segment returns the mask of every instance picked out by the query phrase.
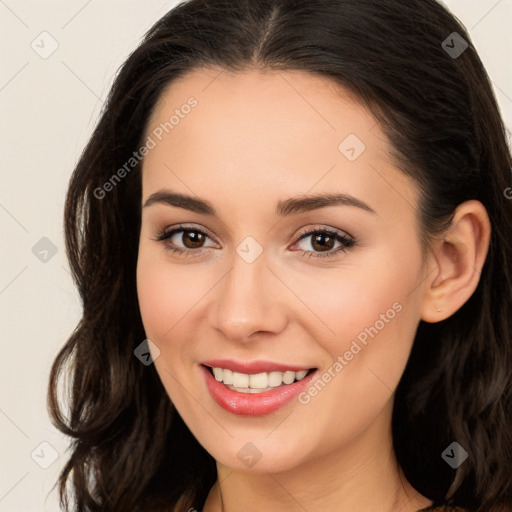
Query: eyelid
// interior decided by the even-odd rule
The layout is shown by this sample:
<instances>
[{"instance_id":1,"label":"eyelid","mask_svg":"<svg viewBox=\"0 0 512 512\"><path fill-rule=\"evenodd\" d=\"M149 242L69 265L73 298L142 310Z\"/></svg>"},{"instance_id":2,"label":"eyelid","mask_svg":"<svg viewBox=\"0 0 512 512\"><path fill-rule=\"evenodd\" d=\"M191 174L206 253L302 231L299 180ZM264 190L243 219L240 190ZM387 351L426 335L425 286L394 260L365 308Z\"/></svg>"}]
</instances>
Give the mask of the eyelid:
<instances>
[{"instance_id":1,"label":"eyelid","mask_svg":"<svg viewBox=\"0 0 512 512\"><path fill-rule=\"evenodd\" d=\"M323 225L312 226L300 230L291 246L292 248L305 238L312 236L318 233L327 233L332 235L337 238L342 245L336 249L322 252L312 251L306 251L302 249L293 252L300 252L311 257L320 258L334 258L340 252L344 252L356 244L356 240L348 232L335 228ZM170 246L165 242L177 233L187 231L197 232L205 235L216 243L214 239L206 229L200 228L193 225L180 224L162 229L154 240L166 244L165 249L181 254L185 256L201 255L209 247L202 247L194 249Z\"/></svg>"},{"instance_id":2,"label":"eyelid","mask_svg":"<svg viewBox=\"0 0 512 512\"><path fill-rule=\"evenodd\" d=\"M194 225L182 224L178 224L174 226L169 226L162 229L157 233L156 241L160 241L164 242L175 234L179 232L186 231L191 231L200 233L206 235L210 239L214 241L214 237L210 234L210 232L202 227L197 227ZM185 251L187 250L195 252L198 252L205 248L193 249L186 249L180 248Z\"/></svg>"},{"instance_id":3,"label":"eyelid","mask_svg":"<svg viewBox=\"0 0 512 512\"><path fill-rule=\"evenodd\" d=\"M354 237L347 232L339 229L323 225L315 225L317 226L303 228L297 233L295 243L306 235L311 235L318 231L335 233L345 237L345 238L354 240ZM184 231L188 230L200 232L206 235L213 240L214 238L207 229L195 225L177 224L179 225L164 228L159 232L163 235L170 235L171 233L183 230Z\"/></svg>"},{"instance_id":4,"label":"eyelid","mask_svg":"<svg viewBox=\"0 0 512 512\"><path fill-rule=\"evenodd\" d=\"M338 235L346 239L355 240L348 232L335 228L323 225L316 225L318 226L304 228L304 229L300 231L297 235L297 241L301 239L305 235L311 235L317 232L330 232L334 234Z\"/></svg>"},{"instance_id":5,"label":"eyelid","mask_svg":"<svg viewBox=\"0 0 512 512\"><path fill-rule=\"evenodd\" d=\"M306 228L300 232L296 240L292 245L292 248L296 246L303 240L318 234L326 234L337 241L340 245L339 247L331 249L327 251L310 251L302 249L298 249L293 252L300 252L303 257L307 257L311 259L322 260L322 259L329 260L329 259L333 260L341 254L345 253L357 245L356 239L346 232L338 229L325 226L318 226Z\"/></svg>"}]
</instances>

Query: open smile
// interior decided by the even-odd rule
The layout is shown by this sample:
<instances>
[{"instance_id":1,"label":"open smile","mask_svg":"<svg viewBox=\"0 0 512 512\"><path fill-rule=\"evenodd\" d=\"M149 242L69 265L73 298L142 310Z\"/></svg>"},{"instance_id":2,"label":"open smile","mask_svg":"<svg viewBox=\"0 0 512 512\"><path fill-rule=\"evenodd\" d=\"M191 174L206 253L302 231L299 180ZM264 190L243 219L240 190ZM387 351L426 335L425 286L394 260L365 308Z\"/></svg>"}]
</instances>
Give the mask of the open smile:
<instances>
[{"instance_id":1,"label":"open smile","mask_svg":"<svg viewBox=\"0 0 512 512\"><path fill-rule=\"evenodd\" d=\"M317 372L317 368L304 368L264 362L240 363L225 360L205 361L200 367L205 379L206 385L213 399L225 410L234 414L243 415L262 415L271 413L287 404L309 385Z\"/></svg>"}]
</instances>

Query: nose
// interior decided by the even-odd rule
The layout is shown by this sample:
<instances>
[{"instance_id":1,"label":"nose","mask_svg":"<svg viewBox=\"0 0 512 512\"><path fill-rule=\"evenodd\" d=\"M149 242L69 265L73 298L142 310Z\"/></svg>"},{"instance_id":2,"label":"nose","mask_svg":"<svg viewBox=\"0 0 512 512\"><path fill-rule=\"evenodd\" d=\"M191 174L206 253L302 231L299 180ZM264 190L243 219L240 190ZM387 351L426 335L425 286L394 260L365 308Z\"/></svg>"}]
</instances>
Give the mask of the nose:
<instances>
[{"instance_id":1,"label":"nose","mask_svg":"<svg viewBox=\"0 0 512 512\"><path fill-rule=\"evenodd\" d=\"M288 320L285 302L286 295L281 282L267 266L267 261L262 255L253 262L248 263L235 254L232 267L215 288L216 292L209 313L209 326L221 333L224 338L235 342L246 343L254 340L257 334L278 334L286 327Z\"/></svg>"}]
</instances>

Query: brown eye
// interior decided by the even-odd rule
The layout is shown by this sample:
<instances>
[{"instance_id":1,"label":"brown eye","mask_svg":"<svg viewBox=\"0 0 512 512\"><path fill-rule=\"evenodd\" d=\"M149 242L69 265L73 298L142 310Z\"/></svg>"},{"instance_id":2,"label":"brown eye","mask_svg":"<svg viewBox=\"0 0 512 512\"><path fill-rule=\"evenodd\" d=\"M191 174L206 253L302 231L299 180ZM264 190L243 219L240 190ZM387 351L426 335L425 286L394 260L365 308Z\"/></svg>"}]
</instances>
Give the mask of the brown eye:
<instances>
[{"instance_id":1,"label":"brown eye","mask_svg":"<svg viewBox=\"0 0 512 512\"><path fill-rule=\"evenodd\" d=\"M159 233L155 240L158 242L163 242L166 250L171 251L179 255L200 255L205 247L210 247L203 244L210 238L206 233L198 229L184 226L177 226L173 229L166 229Z\"/></svg>"},{"instance_id":2,"label":"brown eye","mask_svg":"<svg viewBox=\"0 0 512 512\"><path fill-rule=\"evenodd\" d=\"M336 241L334 237L330 235L322 234L315 234L312 238L311 245L314 249L321 251L334 249L333 248Z\"/></svg>"},{"instance_id":3,"label":"brown eye","mask_svg":"<svg viewBox=\"0 0 512 512\"><path fill-rule=\"evenodd\" d=\"M329 229L316 229L302 234L296 244L298 245L303 241L309 238L312 240L307 244L303 244L303 246L300 250L305 256L310 257L324 258L333 257L341 251L345 251L356 244L355 240L346 235L341 232L334 231ZM337 242L341 245L334 247ZM304 250L310 248L313 250Z\"/></svg>"},{"instance_id":4,"label":"brown eye","mask_svg":"<svg viewBox=\"0 0 512 512\"><path fill-rule=\"evenodd\" d=\"M183 230L176 233L183 233L181 236L181 240L185 247L191 249L195 249L201 247L205 240L205 235L199 231L187 230Z\"/></svg>"}]
</instances>

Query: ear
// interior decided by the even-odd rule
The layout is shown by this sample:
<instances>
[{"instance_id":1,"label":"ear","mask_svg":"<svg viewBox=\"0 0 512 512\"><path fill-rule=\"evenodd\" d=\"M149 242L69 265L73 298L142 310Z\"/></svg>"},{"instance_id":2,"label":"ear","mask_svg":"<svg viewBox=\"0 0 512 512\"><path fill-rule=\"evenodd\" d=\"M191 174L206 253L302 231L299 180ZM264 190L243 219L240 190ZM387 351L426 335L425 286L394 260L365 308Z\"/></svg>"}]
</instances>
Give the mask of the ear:
<instances>
[{"instance_id":1,"label":"ear","mask_svg":"<svg viewBox=\"0 0 512 512\"><path fill-rule=\"evenodd\" d=\"M423 298L421 306L421 319L430 323L434 323L444 320L452 315L467 302L477 288L488 251L491 233L491 224L486 210L482 203L476 200L470 200L459 205L449 227L443 235L442 240L436 241L430 250L428 261L428 273L423 285Z\"/></svg>"}]
</instances>

